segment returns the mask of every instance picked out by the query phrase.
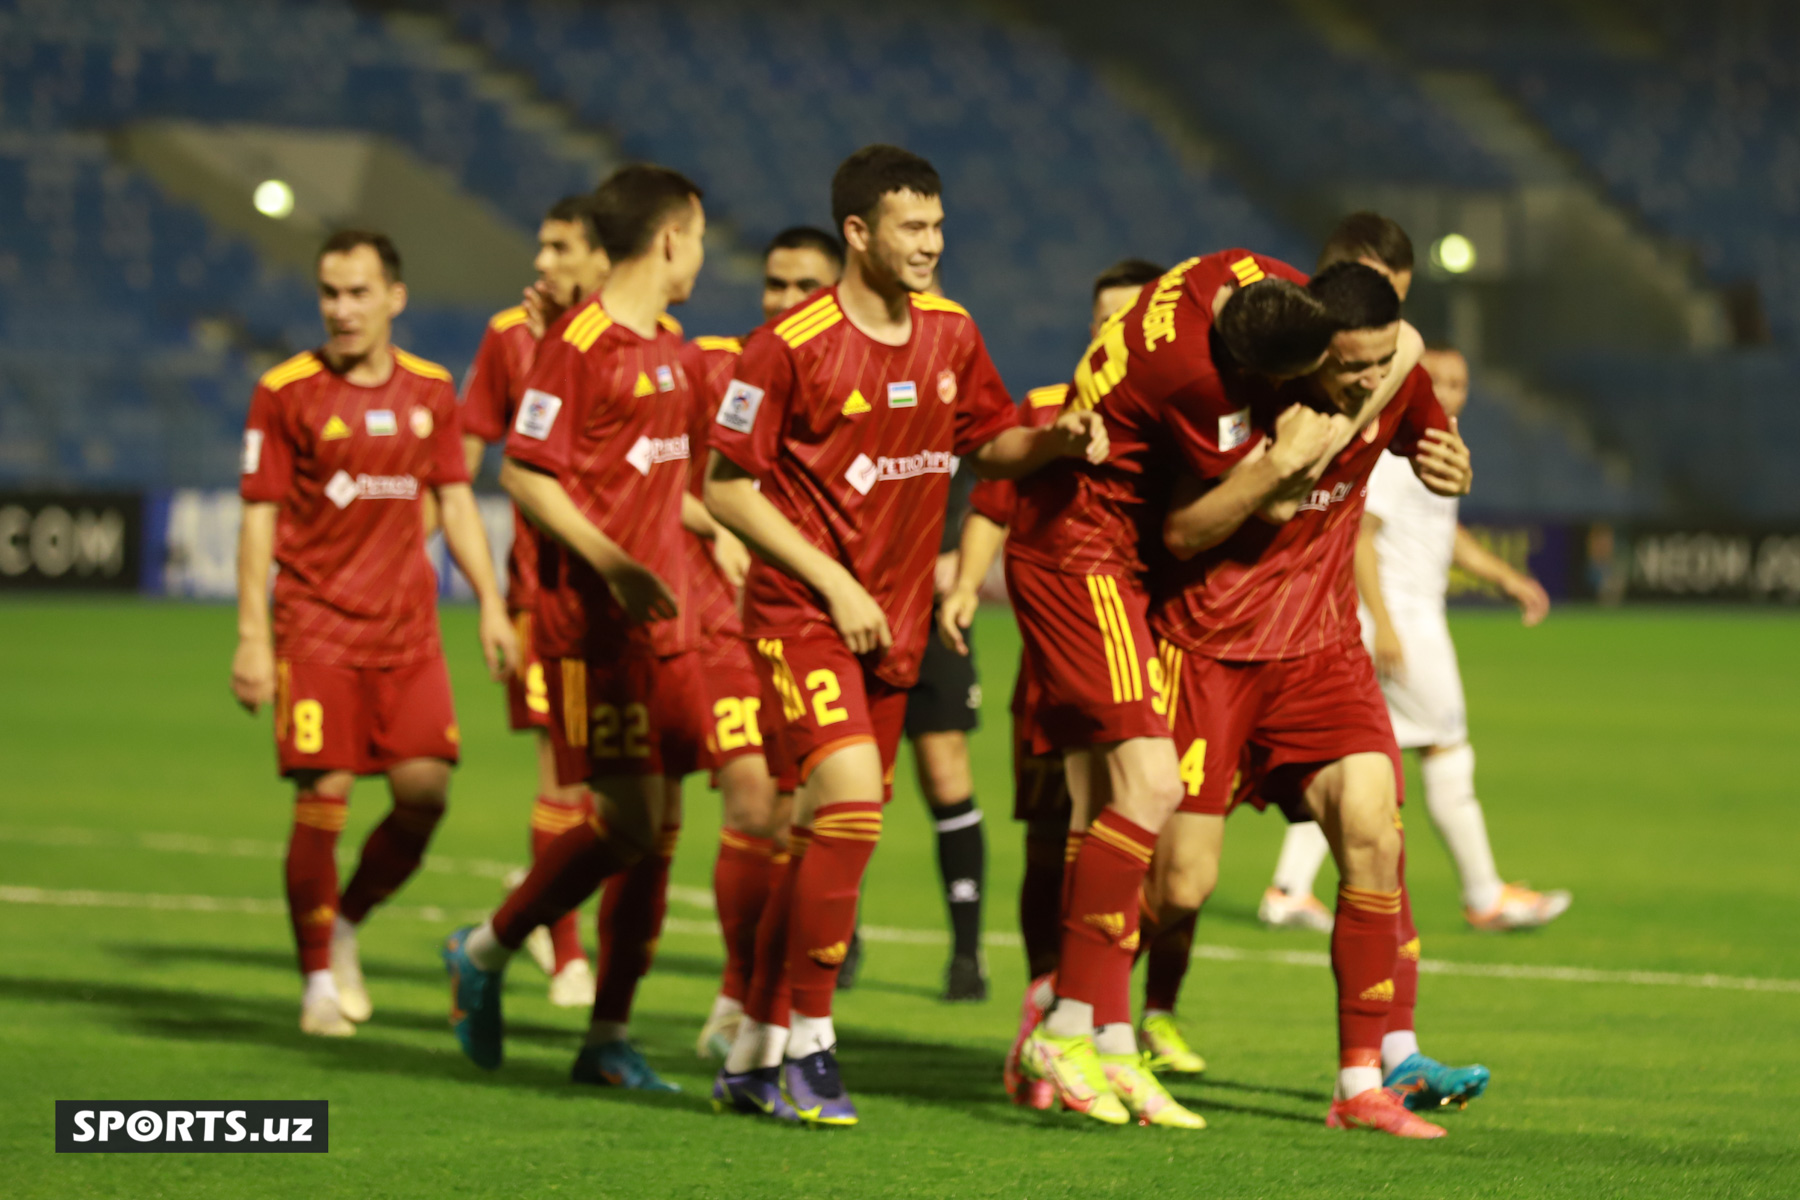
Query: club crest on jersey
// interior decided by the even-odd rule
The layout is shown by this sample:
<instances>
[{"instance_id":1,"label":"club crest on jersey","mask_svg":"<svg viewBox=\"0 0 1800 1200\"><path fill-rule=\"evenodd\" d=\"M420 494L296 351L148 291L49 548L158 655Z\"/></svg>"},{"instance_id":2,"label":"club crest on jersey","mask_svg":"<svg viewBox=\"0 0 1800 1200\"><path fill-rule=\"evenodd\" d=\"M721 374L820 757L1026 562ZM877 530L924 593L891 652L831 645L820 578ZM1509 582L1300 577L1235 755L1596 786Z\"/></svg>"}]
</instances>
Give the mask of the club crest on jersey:
<instances>
[{"instance_id":1,"label":"club crest on jersey","mask_svg":"<svg viewBox=\"0 0 1800 1200\"><path fill-rule=\"evenodd\" d=\"M422 406L416 406L409 412L409 425L415 436L421 439L430 437L434 429L434 420L430 410Z\"/></svg>"},{"instance_id":2,"label":"club crest on jersey","mask_svg":"<svg viewBox=\"0 0 1800 1200\"><path fill-rule=\"evenodd\" d=\"M673 371L667 364L656 367L656 381L658 390L665 393L673 391L676 385Z\"/></svg>"},{"instance_id":3,"label":"club crest on jersey","mask_svg":"<svg viewBox=\"0 0 1800 1200\"><path fill-rule=\"evenodd\" d=\"M347 438L351 435L350 427L338 416L334 414L327 421L320 434L322 442Z\"/></svg>"},{"instance_id":4,"label":"club crest on jersey","mask_svg":"<svg viewBox=\"0 0 1800 1200\"><path fill-rule=\"evenodd\" d=\"M519 435L545 441L550 433L564 401L559 397L537 389L528 389L523 396L515 421L514 429Z\"/></svg>"},{"instance_id":5,"label":"club crest on jersey","mask_svg":"<svg viewBox=\"0 0 1800 1200\"><path fill-rule=\"evenodd\" d=\"M865 414L872 411L872 407L862 395L859 389L854 389L844 404L841 410L842 415L848 416Z\"/></svg>"},{"instance_id":6,"label":"club crest on jersey","mask_svg":"<svg viewBox=\"0 0 1800 1200\"><path fill-rule=\"evenodd\" d=\"M365 412L365 428L369 436L376 437L397 435L398 425L394 412L389 409L372 409Z\"/></svg>"},{"instance_id":7,"label":"club crest on jersey","mask_svg":"<svg viewBox=\"0 0 1800 1200\"><path fill-rule=\"evenodd\" d=\"M264 431L256 429L245 429L241 460L241 473L247 475L255 474L259 468L262 449L264 441Z\"/></svg>"},{"instance_id":8,"label":"club crest on jersey","mask_svg":"<svg viewBox=\"0 0 1800 1200\"><path fill-rule=\"evenodd\" d=\"M918 399L918 390L914 381L901 381L888 384L887 390L887 402L890 409L917 407Z\"/></svg>"},{"instance_id":9,"label":"club crest on jersey","mask_svg":"<svg viewBox=\"0 0 1800 1200\"><path fill-rule=\"evenodd\" d=\"M764 390L733 378L728 385L716 418L718 424L741 434L751 434L764 394Z\"/></svg>"},{"instance_id":10,"label":"club crest on jersey","mask_svg":"<svg viewBox=\"0 0 1800 1200\"><path fill-rule=\"evenodd\" d=\"M652 467L660 463L687 459L689 455L689 441L686 433L673 438L654 438L647 436L640 436L625 456L625 460L642 475L648 475Z\"/></svg>"},{"instance_id":11,"label":"club crest on jersey","mask_svg":"<svg viewBox=\"0 0 1800 1200\"><path fill-rule=\"evenodd\" d=\"M938 397L943 404L950 404L954 402L958 393L957 381L953 372L946 367L939 372L936 383L936 389Z\"/></svg>"},{"instance_id":12,"label":"club crest on jersey","mask_svg":"<svg viewBox=\"0 0 1800 1200\"><path fill-rule=\"evenodd\" d=\"M1218 418L1218 442L1221 452L1228 452L1239 448L1249 439L1251 431L1250 418L1250 409L1247 407Z\"/></svg>"}]
</instances>

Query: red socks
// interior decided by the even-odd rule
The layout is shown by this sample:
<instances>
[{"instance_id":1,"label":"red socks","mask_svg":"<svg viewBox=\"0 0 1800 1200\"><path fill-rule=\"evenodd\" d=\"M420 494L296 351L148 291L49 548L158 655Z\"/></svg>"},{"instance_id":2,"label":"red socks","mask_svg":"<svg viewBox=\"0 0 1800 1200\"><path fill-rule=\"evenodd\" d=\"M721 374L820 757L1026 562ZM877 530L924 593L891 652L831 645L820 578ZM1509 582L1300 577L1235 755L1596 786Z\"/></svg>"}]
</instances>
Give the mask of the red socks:
<instances>
[{"instance_id":1,"label":"red socks","mask_svg":"<svg viewBox=\"0 0 1800 1200\"><path fill-rule=\"evenodd\" d=\"M759 921L771 888L773 839L753 836L721 829L719 850L713 875L715 905L722 932L726 956L720 990L721 994L743 1004L749 985Z\"/></svg>"},{"instance_id":2,"label":"red socks","mask_svg":"<svg viewBox=\"0 0 1800 1200\"><path fill-rule=\"evenodd\" d=\"M551 925L585 901L607 877L627 868L645 856L638 846L607 833L597 813L553 839L534 863L525 880L508 895L491 919L497 940L510 949L518 950L531 930L540 925Z\"/></svg>"},{"instance_id":3,"label":"red socks","mask_svg":"<svg viewBox=\"0 0 1800 1200\"><path fill-rule=\"evenodd\" d=\"M304 792L297 795L285 869L288 904L302 973L329 969L329 949L333 923L339 909L335 845L348 817L346 799Z\"/></svg>"},{"instance_id":4,"label":"red socks","mask_svg":"<svg viewBox=\"0 0 1800 1200\"><path fill-rule=\"evenodd\" d=\"M1090 826L1073 863L1058 976L1057 995L1093 1005L1095 1026L1130 1019L1129 981L1133 958L1139 942L1139 894L1156 842L1156 834L1139 826L1109 807Z\"/></svg>"},{"instance_id":5,"label":"red socks","mask_svg":"<svg viewBox=\"0 0 1800 1200\"><path fill-rule=\"evenodd\" d=\"M774 854L771 859L769 892L757 926L751 976L745 1000L745 1015L763 1025L788 1027L790 1019L790 994L787 966L787 954L791 913L798 867L806 855L812 838L812 829L796 826L789 833L789 852Z\"/></svg>"},{"instance_id":6,"label":"red socks","mask_svg":"<svg viewBox=\"0 0 1800 1200\"><path fill-rule=\"evenodd\" d=\"M805 1017L829 1018L837 973L854 932L861 879L881 833L883 805L878 800L837 802L821 806L814 815L811 845L804 858L796 861L787 955L793 1009Z\"/></svg>"},{"instance_id":7,"label":"red socks","mask_svg":"<svg viewBox=\"0 0 1800 1200\"><path fill-rule=\"evenodd\" d=\"M1413 1031L1420 967L1420 940L1413 920L1409 892L1405 883L1405 857L1403 849L1400 860L1399 871L1401 904L1398 916L1398 953L1394 976L1394 999L1385 1029L1390 1032Z\"/></svg>"},{"instance_id":8,"label":"red socks","mask_svg":"<svg viewBox=\"0 0 1800 1200\"><path fill-rule=\"evenodd\" d=\"M343 893L340 908L345 919L353 924L360 924L372 908L387 899L418 869L434 831L443 815L443 808L414 805L396 805L365 841L356 871Z\"/></svg>"},{"instance_id":9,"label":"red socks","mask_svg":"<svg viewBox=\"0 0 1800 1200\"><path fill-rule=\"evenodd\" d=\"M1027 836L1025 843L1025 863L1019 901L1019 920L1030 978L1037 978L1056 969L1060 956L1062 902L1064 871L1062 841L1034 839Z\"/></svg>"},{"instance_id":10,"label":"red socks","mask_svg":"<svg viewBox=\"0 0 1800 1200\"><path fill-rule=\"evenodd\" d=\"M1191 951L1197 923L1197 913L1191 913L1167 926L1158 928L1150 938L1146 955L1145 1010L1174 1011L1181 986L1191 962Z\"/></svg>"},{"instance_id":11,"label":"red socks","mask_svg":"<svg viewBox=\"0 0 1800 1200\"><path fill-rule=\"evenodd\" d=\"M1379 1049L1395 1002L1399 919L1404 891L1382 892L1340 885L1335 922L1331 939L1331 958L1338 991L1340 1067L1380 1065Z\"/></svg>"},{"instance_id":12,"label":"red socks","mask_svg":"<svg viewBox=\"0 0 1800 1200\"><path fill-rule=\"evenodd\" d=\"M609 877L604 886L598 917L599 951L599 975L593 1011L593 1020L621 1023L627 1022L639 980L648 972L666 913L669 870L679 832L679 825L662 828L657 854L643 858L624 872Z\"/></svg>"},{"instance_id":13,"label":"red socks","mask_svg":"<svg viewBox=\"0 0 1800 1200\"><path fill-rule=\"evenodd\" d=\"M531 816L531 858L535 863L550 843L567 830L586 821L594 811L592 794L584 791L579 802L567 803L555 797L543 795L536 797ZM586 957L579 938L577 914L572 911L550 925L555 970L559 971L571 961Z\"/></svg>"}]
</instances>

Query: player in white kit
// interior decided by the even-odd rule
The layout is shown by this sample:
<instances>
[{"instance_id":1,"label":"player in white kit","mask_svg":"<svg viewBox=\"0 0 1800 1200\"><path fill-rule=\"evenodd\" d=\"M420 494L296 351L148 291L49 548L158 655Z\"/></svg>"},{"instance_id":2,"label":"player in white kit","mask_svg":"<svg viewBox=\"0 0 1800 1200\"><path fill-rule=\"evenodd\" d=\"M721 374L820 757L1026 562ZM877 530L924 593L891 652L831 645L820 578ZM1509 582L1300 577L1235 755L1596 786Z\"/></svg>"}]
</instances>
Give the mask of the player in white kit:
<instances>
[{"instance_id":1,"label":"player in white kit","mask_svg":"<svg viewBox=\"0 0 1800 1200\"><path fill-rule=\"evenodd\" d=\"M1458 865L1465 917L1478 930L1537 928L1559 917L1572 903L1569 891L1540 892L1501 880L1493 859L1483 811L1473 788L1474 754L1468 740L1463 688L1444 608L1451 566L1494 585L1519 604L1525 626L1536 626L1549 613L1549 598L1540 584L1486 549L1458 522L1458 499L1436 496L1418 482L1405 460L1385 455L1371 476L1355 562L1364 640L1374 660L1399 746L1419 751L1427 811ZM1330 849L1316 823L1291 824L1261 913L1266 923L1329 929L1329 915L1312 896L1313 881ZM1469 367L1460 352L1434 349L1422 359L1446 414L1454 418L1467 403Z\"/></svg>"}]
</instances>

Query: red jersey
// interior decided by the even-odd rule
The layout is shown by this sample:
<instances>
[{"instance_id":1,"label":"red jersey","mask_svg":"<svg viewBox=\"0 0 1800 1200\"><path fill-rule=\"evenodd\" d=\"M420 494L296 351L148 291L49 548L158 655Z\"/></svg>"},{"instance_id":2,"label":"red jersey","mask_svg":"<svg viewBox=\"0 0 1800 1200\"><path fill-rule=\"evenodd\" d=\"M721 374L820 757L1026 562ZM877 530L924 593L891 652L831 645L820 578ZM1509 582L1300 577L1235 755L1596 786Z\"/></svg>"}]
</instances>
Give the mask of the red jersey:
<instances>
[{"instance_id":1,"label":"red jersey","mask_svg":"<svg viewBox=\"0 0 1800 1200\"><path fill-rule=\"evenodd\" d=\"M1002 479L984 479L976 482L970 493L970 509L1001 526L1011 526L1017 503L1017 481ZM1061 411L1069 390L1069 384L1058 384L1033 389L1027 392L1020 410L1020 423L1033 428L1045 427L1054 423Z\"/></svg>"},{"instance_id":2,"label":"red jersey","mask_svg":"<svg viewBox=\"0 0 1800 1200\"><path fill-rule=\"evenodd\" d=\"M701 497L710 444L710 432L722 397L738 363L744 338L701 336L691 343L699 364L695 401L689 433L690 447L689 491L696 497ZM685 537L689 562L689 598L700 637L707 640L722 636L740 637L744 629L739 611L738 592L718 567L707 540L687 532Z\"/></svg>"},{"instance_id":3,"label":"red jersey","mask_svg":"<svg viewBox=\"0 0 1800 1200\"><path fill-rule=\"evenodd\" d=\"M1107 321L1076 369L1073 406L1098 410L1104 416L1111 444L1108 461L1097 466L1069 458L1052 464L1020 483L1017 511L1009 539L1012 552L1051 569L1083 574L1137 575L1145 570L1139 539L1160 539L1160 523L1173 473L1183 466L1209 479L1223 473L1255 444L1247 403L1232 375L1215 365L1227 359L1213 339L1213 299L1220 286L1245 286L1272 275L1304 284L1307 277L1284 263L1239 248L1181 262L1142 292L1136 302Z\"/></svg>"},{"instance_id":4,"label":"red jersey","mask_svg":"<svg viewBox=\"0 0 1800 1200\"><path fill-rule=\"evenodd\" d=\"M1415 367L1379 416L1335 458L1291 520L1275 526L1254 516L1222 543L1186 562L1156 571L1152 618L1157 634L1190 651L1225 661L1265 661L1297 658L1361 642L1352 562L1370 474L1384 450L1413 457L1426 429L1449 427L1424 367ZM1310 402L1301 382L1268 392L1252 409L1257 432L1271 435L1276 416L1293 402Z\"/></svg>"},{"instance_id":5,"label":"red jersey","mask_svg":"<svg viewBox=\"0 0 1800 1200\"><path fill-rule=\"evenodd\" d=\"M465 378L461 403L461 421L463 432L491 445L504 440L513 422L538 345L523 306L513 306L494 315L488 323L475 358ZM514 534L508 558L507 603L513 613L532 609L536 585L537 556L535 529L514 505Z\"/></svg>"},{"instance_id":6,"label":"red jersey","mask_svg":"<svg viewBox=\"0 0 1800 1200\"><path fill-rule=\"evenodd\" d=\"M273 621L276 653L284 659L356 667L392 667L431 658L441 653L435 603L437 580L426 556L421 495L426 488L467 482L452 377L443 367L394 348L392 375L379 386L359 386L332 372L315 351L299 354L262 375L253 395L245 433L240 491L246 503L277 503Z\"/></svg>"},{"instance_id":7,"label":"red jersey","mask_svg":"<svg viewBox=\"0 0 1800 1200\"><path fill-rule=\"evenodd\" d=\"M597 293L558 319L542 340L506 444L506 456L556 477L582 514L633 558L657 574L680 598L685 590L686 568L679 517L688 459L688 422L693 399L678 325L662 317L656 336L646 339L608 317ZM547 537L541 543L534 637L541 657L605 659L639 639L664 656L692 648L691 636L681 620L633 626L596 570Z\"/></svg>"},{"instance_id":8,"label":"red jersey","mask_svg":"<svg viewBox=\"0 0 1800 1200\"><path fill-rule=\"evenodd\" d=\"M954 455L966 455L1017 423L1017 414L968 312L951 301L919 293L911 295L911 335L905 345L885 346L847 320L832 286L752 334L718 411L711 446L761 481L762 491L810 543L844 564L883 608L895 642L873 665L878 676L895 687L912 686L929 632L934 565L943 527ZM758 560L746 585L744 626L752 638L837 634L823 600L804 582Z\"/></svg>"}]
</instances>

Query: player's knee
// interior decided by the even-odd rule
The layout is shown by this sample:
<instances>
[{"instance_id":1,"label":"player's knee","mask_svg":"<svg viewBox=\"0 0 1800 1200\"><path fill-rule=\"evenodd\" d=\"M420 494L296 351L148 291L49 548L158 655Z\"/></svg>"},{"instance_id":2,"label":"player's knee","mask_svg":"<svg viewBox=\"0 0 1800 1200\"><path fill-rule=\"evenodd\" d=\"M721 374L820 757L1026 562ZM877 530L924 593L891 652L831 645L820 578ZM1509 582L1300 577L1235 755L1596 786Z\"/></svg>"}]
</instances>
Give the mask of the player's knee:
<instances>
[{"instance_id":1,"label":"player's knee","mask_svg":"<svg viewBox=\"0 0 1800 1200\"><path fill-rule=\"evenodd\" d=\"M1162 885L1158 916L1165 924L1198 912L1208 899L1217 882L1217 865L1209 867L1205 864L1185 864L1182 868L1170 874Z\"/></svg>"}]
</instances>

